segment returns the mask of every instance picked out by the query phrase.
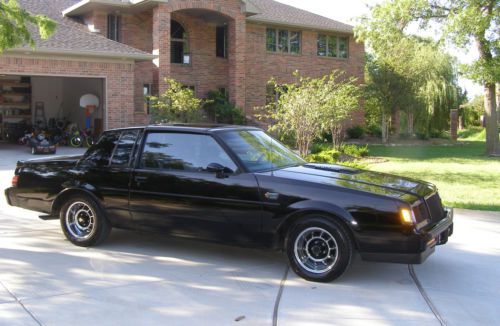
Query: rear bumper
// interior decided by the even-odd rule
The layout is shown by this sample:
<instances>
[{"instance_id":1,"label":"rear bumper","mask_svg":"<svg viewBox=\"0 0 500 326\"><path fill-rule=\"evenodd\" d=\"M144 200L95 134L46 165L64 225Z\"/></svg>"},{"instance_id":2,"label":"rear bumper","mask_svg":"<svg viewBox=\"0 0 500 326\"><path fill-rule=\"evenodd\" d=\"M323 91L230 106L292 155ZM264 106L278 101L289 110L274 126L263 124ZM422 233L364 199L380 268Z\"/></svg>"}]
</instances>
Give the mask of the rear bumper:
<instances>
[{"instance_id":1,"label":"rear bumper","mask_svg":"<svg viewBox=\"0 0 500 326\"><path fill-rule=\"evenodd\" d=\"M6 189L5 190L5 195L7 202L10 206L18 206L18 203L17 198L15 195L15 191L13 187L11 187Z\"/></svg>"},{"instance_id":2,"label":"rear bumper","mask_svg":"<svg viewBox=\"0 0 500 326\"><path fill-rule=\"evenodd\" d=\"M453 233L453 208L445 207L446 216L429 230L421 231L417 235L421 244L422 251L415 253L365 253L360 253L363 260L394 263L415 264L422 264L435 250L436 245L441 245L445 244Z\"/></svg>"},{"instance_id":3,"label":"rear bumper","mask_svg":"<svg viewBox=\"0 0 500 326\"><path fill-rule=\"evenodd\" d=\"M5 190L5 195L7 203L12 206L20 207L26 209L49 214L52 208L52 201L41 199L34 196L28 196L25 194L19 194L20 190L16 187L11 187L6 189Z\"/></svg>"}]
</instances>

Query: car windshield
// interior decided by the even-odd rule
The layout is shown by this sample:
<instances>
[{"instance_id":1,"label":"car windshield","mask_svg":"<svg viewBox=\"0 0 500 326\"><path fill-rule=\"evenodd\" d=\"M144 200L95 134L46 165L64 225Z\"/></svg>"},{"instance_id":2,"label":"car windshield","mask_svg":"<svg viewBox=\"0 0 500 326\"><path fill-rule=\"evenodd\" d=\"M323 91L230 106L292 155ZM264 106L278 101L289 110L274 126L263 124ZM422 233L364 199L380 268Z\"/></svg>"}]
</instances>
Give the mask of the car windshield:
<instances>
[{"instance_id":1,"label":"car windshield","mask_svg":"<svg viewBox=\"0 0 500 326\"><path fill-rule=\"evenodd\" d=\"M291 166L295 166L307 163L291 150L269 136L265 132L258 130L240 130L238 131L226 131L219 134L222 139L236 155L249 172L259 172L277 169Z\"/></svg>"}]
</instances>

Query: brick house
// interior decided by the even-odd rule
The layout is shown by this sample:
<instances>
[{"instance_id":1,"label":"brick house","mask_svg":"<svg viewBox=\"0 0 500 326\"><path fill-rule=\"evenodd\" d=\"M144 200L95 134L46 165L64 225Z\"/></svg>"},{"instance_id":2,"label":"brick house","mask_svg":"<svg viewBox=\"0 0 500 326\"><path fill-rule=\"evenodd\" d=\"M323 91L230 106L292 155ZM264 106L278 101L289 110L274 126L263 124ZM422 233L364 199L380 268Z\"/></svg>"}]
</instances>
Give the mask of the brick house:
<instances>
[{"instance_id":1,"label":"brick house","mask_svg":"<svg viewBox=\"0 0 500 326\"><path fill-rule=\"evenodd\" d=\"M53 0L49 1L19 0L20 4L32 13L45 14L58 22L57 32L49 40L37 40L36 49L25 47L7 51L0 56L0 115L4 120L31 115L34 122L40 112L36 107L44 107L45 118L60 118L64 116L81 123L84 112L77 101L83 93L92 93L100 98L99 108L91 114L94 122L108 128L147 123L148 117L143 94L162 92L166 86L164 80L167 76L194 88L197 97L204 97L208 91L217 89L226 92L231 102L244 109L246 116L251 116L254 107L266 104L267 82L273 76L280 82L288 82L295 69L308 76L322 76L337 68L363 81L364 45L355 42L351 26L270 0ZM20 99L15 97L22 86L28 89ZM24 107L15 108L16 103L24 103ZM361 114L357 119L361 122L363 118Z\"/></svg>"}]
</instances>

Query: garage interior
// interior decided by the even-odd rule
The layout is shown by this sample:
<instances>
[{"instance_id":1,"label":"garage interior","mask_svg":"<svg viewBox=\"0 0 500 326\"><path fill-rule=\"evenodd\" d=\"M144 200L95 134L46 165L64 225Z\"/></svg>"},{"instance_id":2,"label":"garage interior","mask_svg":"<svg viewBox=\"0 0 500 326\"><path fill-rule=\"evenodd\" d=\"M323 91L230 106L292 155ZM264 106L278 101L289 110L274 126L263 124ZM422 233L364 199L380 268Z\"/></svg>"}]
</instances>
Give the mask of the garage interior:
<instances>
[{"instance_id":1,"label":"garage interior","mask_svg":"<svg viewBox=\"0 0 500 326\"><path fill-rule=\"evenodd\" d=\"M105 96L105 84L103 78L43 76L0 75L0 140L16 142L18 137L27 132L43 132L50 134L52 129L56 128L63 129L68 133L71 128L83 131L89 124L92 135L99 135L102 131L104 126ZM96 108L86 108L81 106L80 98L88 94L95 95L100 102Z\"/></svg>"}]
</instances>

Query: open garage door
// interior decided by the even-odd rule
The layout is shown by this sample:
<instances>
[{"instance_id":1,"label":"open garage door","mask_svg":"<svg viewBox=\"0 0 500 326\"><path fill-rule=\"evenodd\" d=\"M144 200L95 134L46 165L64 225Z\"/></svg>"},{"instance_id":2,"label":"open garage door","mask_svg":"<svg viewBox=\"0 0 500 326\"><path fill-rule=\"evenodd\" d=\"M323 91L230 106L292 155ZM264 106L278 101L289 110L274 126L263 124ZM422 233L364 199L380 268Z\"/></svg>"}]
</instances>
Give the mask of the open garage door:
<instances>
[{"instance_id":1,"label":"open garage door","mask_svg":"<svg viewBox=\"0 0 500 326\"><path fill-rule=\"evenodd\" d=\"M106 105L105 80L101 78L46 76L35 76L1 75L0 80L0 140L6 140L15 141L25 133L34 131L43 132L50 136L55 133L62 134L67 137L69 133L77 131L90 133L95 137L101 133L105 127ZM87 94L92 94L100 100L97 107L84 108L80 106L80 98Z\"/></svg>"}]
</instances>

